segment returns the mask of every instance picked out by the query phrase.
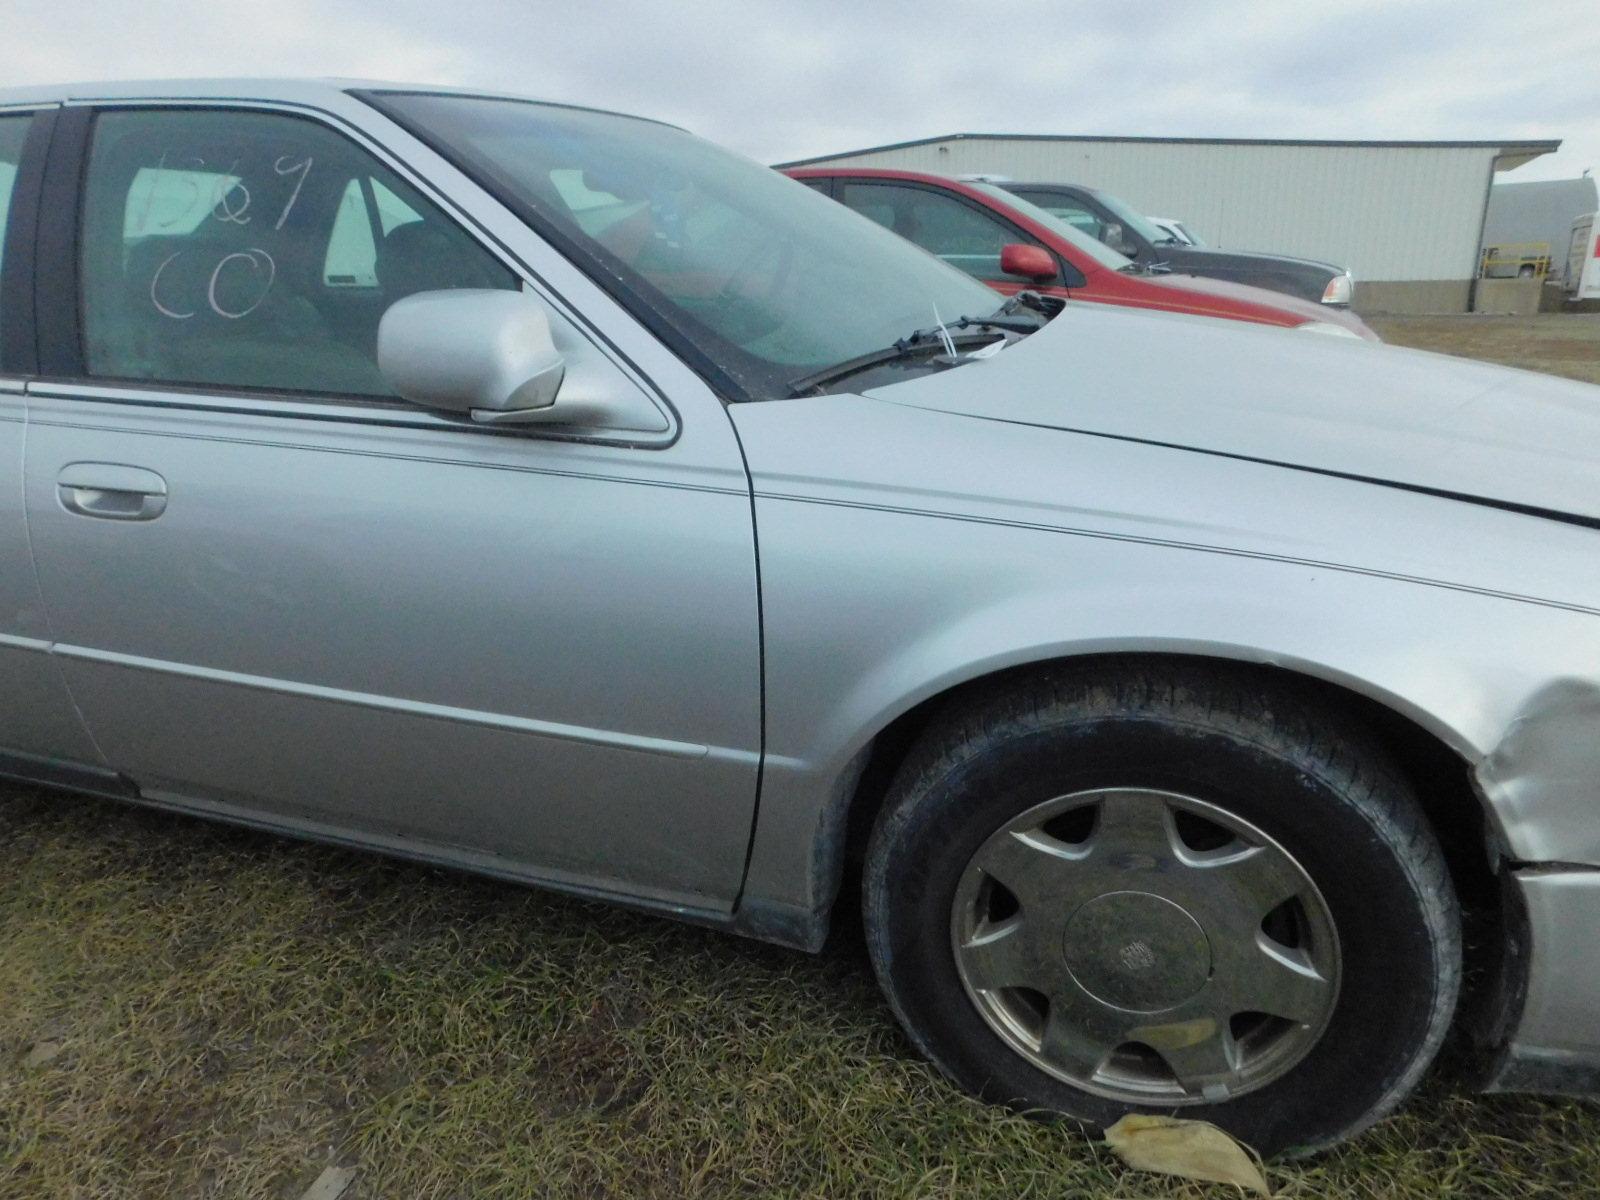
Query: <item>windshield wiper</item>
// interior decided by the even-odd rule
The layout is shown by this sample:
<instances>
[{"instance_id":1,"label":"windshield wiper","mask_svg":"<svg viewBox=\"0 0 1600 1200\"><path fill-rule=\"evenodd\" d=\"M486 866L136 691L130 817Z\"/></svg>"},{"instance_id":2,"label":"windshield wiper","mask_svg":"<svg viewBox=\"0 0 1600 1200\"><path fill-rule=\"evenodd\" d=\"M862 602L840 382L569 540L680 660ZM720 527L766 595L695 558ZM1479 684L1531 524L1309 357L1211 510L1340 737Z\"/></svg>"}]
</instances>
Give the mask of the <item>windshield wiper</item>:
<instances>
[{"instance_id":1,"label":"windshield wiper","mask_svg":"<svg viewBox=\"0 0 1600 1200\"><path fill-rule=\"evenodd\" d=\"M931 330L918 330L888 346L833 365L791 382L789 394L791 398L807 395L822 387L875 366L927 356L930 361L945 365L953 365L968 360L959 356L951 360L947 353L944 340L936 327ZM956 346L993 343L996 336L995 332L953 332L949 334L951 343ZM1008 331L1000 327L999 335L1004 338Z\"/></svg>"},{"instance_id":2,"label":"windshield wiper","mask_svg":"<svg viewBox=\"0 0 1600 1200\"><path fill-rule=\"evenodd\" d=\"M952 366L972 360L974 356L948 355L946 340L954 347L976 344L993 346L997 333L1003 341L1026 336L1040 329L1059 309L1035 293L1026 291L1012 296L993 313L984 317L965 316L941 326L918 329L888 346L833 365L793 381L790 387L790 398L807 394L856 373L884 364L929 355L929 361L942 366Z\"/></svg>"},{"instance_id":3,"label":"windshield wiper","mask_svg":"<svg viewBox=\"0 0 1600 1200\"><path fill-rule=\"evenodd\" d=\"M944 331L964 331L970 329L997 329L1027 335L1035 332L1059 311L1059 307L1052 309L1037 292L1023 291L1010 296L995 312L983 317L963 316L943 326ZM915 342L940 336L941 326L918 330L902 341Z\"/></svg>"}]
</instances>

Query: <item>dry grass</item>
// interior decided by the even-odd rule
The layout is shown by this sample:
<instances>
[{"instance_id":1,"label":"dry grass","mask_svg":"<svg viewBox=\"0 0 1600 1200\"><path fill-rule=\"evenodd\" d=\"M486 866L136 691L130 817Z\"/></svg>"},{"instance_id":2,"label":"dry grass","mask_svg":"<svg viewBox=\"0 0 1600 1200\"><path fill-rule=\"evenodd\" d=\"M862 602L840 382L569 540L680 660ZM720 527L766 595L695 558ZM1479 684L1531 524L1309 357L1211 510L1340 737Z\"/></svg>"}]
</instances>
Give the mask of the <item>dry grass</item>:
<instances>
[{"instance_id":1,"label":"dry grass","mask_svg":"<svg viewBox=\"0 0 1600 1200\"><path fill-rule=\"evenodd\" d=\"M1528 317L1475 315L1422 317L1371 317L1367 321L1387 342L1485 360L1600 384L1600 314L1542 314Z\"/></svg>"},{"instance_id":2,"label":"dry grass","mask_svg":"<svg viewBox=\"0 0 1600 1200\"><path fill-rule=\"evenodd\" d=\"M1038 1124L975 1104L944 1084L904 1043L877 994L856 933L846 928L820 960L627 913L468 878L104 803L15 789L0 790L0 1197L296 1197L330 1161L360 1168L352 1198L559 1196L1194 1197L1232 1193L1121 1171L1104 1148L1067 1126ZM1442 1073L1402 1115L1329 1156L1273 1172L1291 1197L1566 1199L1600 1195L1600 1104L1519 1097L1473 1098ZM1486 351L1503 326L1496 318L1459 318L1434 335L1425 321L1384 323L1386 336ZM1536 337L1538 347L1587 338L1589 371L1600 365L1600 323ZM1506 335L1492 356L1569 360ZM41 1043L60 1047L48 1062L24 1064Z\"/></svg>"},{"instance_id":3,"label":"dry grass","mask_svg":"<svg viewBox=\"0 0 1600 1200\"><path fill-rule=\"evenodd\" d=\"M1207 1189L1120 1171L1105 1149L1068 1127L1042 1125L986 1108L949 1089L902 1041L878 997L857 938L848 934L819 959L522 889L89 800L12 790L0 802L0 1196L297 1196L329 1161L359 1166L359 1197L694 1196L1201 1196ZM1471 1099L1437 1080L1403 1116L1317 1163L1275 1172L1295 1196L1569 1198L1594 1193L1600 1176L1600 1105L1519 1098ZM21 1059L40 1041L62 1046L51 1062L26 1068Z\"/></svg>"}]
</instances>

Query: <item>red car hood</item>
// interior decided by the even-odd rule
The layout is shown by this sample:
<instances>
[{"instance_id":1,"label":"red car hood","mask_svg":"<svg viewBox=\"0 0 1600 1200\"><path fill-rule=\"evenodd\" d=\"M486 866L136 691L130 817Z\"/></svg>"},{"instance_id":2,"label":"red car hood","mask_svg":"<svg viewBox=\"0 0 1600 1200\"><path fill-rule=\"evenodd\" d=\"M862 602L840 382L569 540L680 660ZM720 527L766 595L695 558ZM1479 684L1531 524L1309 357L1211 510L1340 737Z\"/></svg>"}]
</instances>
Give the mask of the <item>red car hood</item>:
<instances>
[{"instance_id":1,"label":"red car hood","mask_svg":"<svg viewBox=\"0 0 1600 1200\"><path fill-rule=\"evenodd\" d=\"M1009 422L1107 435L1230 455L1600 521L1600 387L1436 354L1251 324L1071 302L1045 329L987 359L865 393L873 399Z\"/></svg>"},{"instance_id":2,"label":"red car hood","mask_svg":"<svg viewBox=\"0 0 1600 1200\"><path fill-rule=\"evenodd\" d=\"M1370 341L1378 341L1377 335L1349 310L1313 302L1275 291L1212 278L1173 273L1137 276L1144 282L1220 298L1268 306L1302 316L1307 320L1323 321L1346 328Z\"/></svg>"}]
</instances>

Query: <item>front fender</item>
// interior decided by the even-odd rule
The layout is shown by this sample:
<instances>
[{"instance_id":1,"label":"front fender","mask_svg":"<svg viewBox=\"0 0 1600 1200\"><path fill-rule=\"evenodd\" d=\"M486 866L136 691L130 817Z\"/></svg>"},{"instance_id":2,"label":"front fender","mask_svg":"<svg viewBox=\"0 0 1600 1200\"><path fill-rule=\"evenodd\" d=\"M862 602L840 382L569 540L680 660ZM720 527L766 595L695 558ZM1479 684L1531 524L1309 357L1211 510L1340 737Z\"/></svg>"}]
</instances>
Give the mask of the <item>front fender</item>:
<instances>
[{"instance_id":1,"label":"front fender","mask_svg":"<svg viewBox=\"0 0 1600 1200\"><path fill-rule=\"evenodd\" d=\"M1600 739L1573 737L1600 698L1600 622L1595 611L1557 598L1470 585L1444 574L1459 544L1505 545L1540 559L1592 548L1593 534L1548 521L1355 482L1140 446L1152 470L1134 476L1100 444L1093 459L1053 464L1058 501L1001 504L947 488L866 487L840 477L843 468L866 471L835 447L829 474L795 471L803 436L776 417L737 418L752 466L761 567L767 703L765 768L743 904L759 931L786 941L817 942L837 885L847 804L872 740L899 715L966 682L1029 663L1110 652L1196 655L1268 664L1329 682L1381 703L1431 733L1474 769L1501 852L1517 861L1600 861ZM988 474L990 486L1017 488L1041 450L1083 444L1035 432L1012 447L1011 474ZM1254 489L1256 529L1216 506L1219 470ZM1174 491L1188 501L1184 518L1150 515L1152 490ZM764 475L758 468L769 428L789 469ZM1449 536L1399 543L1395 529L1426 531L1445 516ZM1389 544L1370 544L1379 528L1392 534ZM1088 493L1104 507L1074 502Z\"/></svg>"}]
</instances>

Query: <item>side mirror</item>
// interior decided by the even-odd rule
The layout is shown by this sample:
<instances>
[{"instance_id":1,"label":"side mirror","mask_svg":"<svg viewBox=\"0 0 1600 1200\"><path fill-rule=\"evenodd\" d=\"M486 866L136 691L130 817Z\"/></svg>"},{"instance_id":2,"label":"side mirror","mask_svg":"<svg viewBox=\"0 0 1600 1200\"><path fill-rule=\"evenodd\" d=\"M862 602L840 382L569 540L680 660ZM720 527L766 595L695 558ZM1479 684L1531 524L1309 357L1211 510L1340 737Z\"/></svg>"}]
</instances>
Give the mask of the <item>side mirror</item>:
<instances>
[{"instance_id":1,"label":"side mirror","mask_svg":"<svg viewBox=\"0 0 1600 1200\"><path fill-rule=\"evenodd\" d=\"M398 301L383 314L378 331L377 359L381 374L402 398L423 406L468 414L475 421L489 423L554 423L569 420L557 398L567 365L555 345L547 314L539 301L518 291L457 289L418 293Z\"/></svg>"},{"instance_id":2,"label":"side mirror","mask_svg":"<svg viewBox=\"0 0 1600 1200\"><path fill-rule=\"evenodd\" d=\"M1138 247L1130 242L1127 237L1123 225L1117 222L1107 222L1102 229L1101 240L1112 249L1130 258L1138 257Z\"/></svg>"},{"instance_id":3,"label":"side mirror","mask_svg":"<svg viewBox=\"0 0 1600 1200\"><path fill-rule=\"evenodd\" d=\"M1002 246L1000 258L1000 269L1003 274L1020 276L1039 283L1047 282L1057 277L1057 267L1053 256L1043 248L1032 244L1014 243Z\"/></svg>"}]
</instances>

